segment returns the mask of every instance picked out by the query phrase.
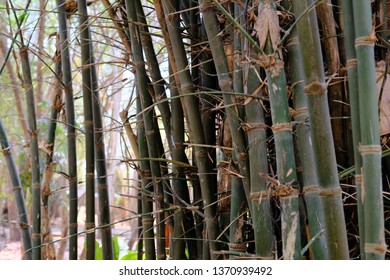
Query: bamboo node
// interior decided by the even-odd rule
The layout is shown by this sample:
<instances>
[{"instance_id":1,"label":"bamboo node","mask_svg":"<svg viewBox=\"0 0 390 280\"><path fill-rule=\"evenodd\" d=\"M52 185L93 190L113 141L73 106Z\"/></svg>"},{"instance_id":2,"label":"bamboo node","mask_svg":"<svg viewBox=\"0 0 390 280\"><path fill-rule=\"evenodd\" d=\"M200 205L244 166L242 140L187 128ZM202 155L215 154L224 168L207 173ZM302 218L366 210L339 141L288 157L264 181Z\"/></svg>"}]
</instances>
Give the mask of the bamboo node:
<instances>
[{"instance_id":1,"label":"bamboo node","mask_svg":"<svg viewBox=\"0 0 390 280\"><path fill-rule=\"evenodd\" d=\"M285 46L287 48L295 45L299 45L299 40L297 36L295 36L290 38L289 38L286 43Z\"/></svg>"},{"instance_id":2,"label":"bamboo node","mask_svg":"<svg viewBox=\"0 0 390 280\"><path fill-rule=\"evenodd\" d=\"M374 46L377 40L376 36L375 35L375 30L372 30L367 36L363 36L358 38L356 38L355 43L355 47L364 46Z\"/></svg>"},{"instance_id":3,"label":"bamboo node","mask_svg":"<svg viewBox=\"0 0 390 280\"><path fill-rule=\"evenodd\" d=\"M94 124L93 120L85 120L84 122L84 126L86 127L90 126L88 127L93 127L94 125Z\"/></svg>"},{"instance_id":4,"label":"bamboo node","mask_svg":"<svg viewBox=\"0 0 390 280\"><path fill-rule=\"evenodd\" d=\"M337 188L328 188L320 189L319 191L319 195L324 197L325 196L334 196L342 194L342 191L340 187L335 187Z\"/></svg>"},{"instance_id":5,"label":"bamboo node","mask_svg":"<svg viewBox=\"0 0 390 280\"><path fill-rule=\"evenodd\" d=\"M31 226L26 223L20 222L19 225L22 230L25 229L31 228L29 227Z\"/></svg>"},{"instance_id":6,"label":"bamboo node","mask_svg":"<svg viewBox=\"0 0 390 280\"><path fill-rule=\"evenodd\" d=\"M69 184L74 183L72 182L77 182L77 177L74 176L70 177L72 176L68 176L68 180Z\"/></svg>"},{"instance_id":7,"label":"bamboo node","mask_svg":"<svg viewBox=\"0 0 390 280\"><path fill-rule=\"evenodd\" d=\"M361 185L363 181L363 179L362 175L355 175L355 184L357 185Z\"/></svg>"},{"instance_id":8,"label":"bamboo node","mask_svg":"<svg viewBox=\"0 0 390 280\"><path fill-rule=\"evenodd\" d=\"M20 48L20 53L21 55L24 54L28 53L28 47L26 46L24 46Z\"/></svg>"},{"instance_id":9,"label":"bamboo node","mask_svg":"<svg viewBox=\"0 0 390 280\"><path fill-rule=\"evenodd\" d=\"M257 201L259 205L261 203L264 199L268 199L269 200L271 196L272 195L270 191L261 191L257 192L253 192L249 195L249 199L252 201Z\"/></svg>"},{"instance_id":10,"label":"bamboo node","mask_svg":"<svg viewBox=\"0 0 390 280\"><path fill-rule=\"evenodd\" d=\"M295 119L302 116L307 116L308 114L308 109L307 107L303 107L303 108L296 109L292 111L291 117Z\"/></svg>"},{"instance_id":11,"label":"bamboo node","mask_svg":"<svg viewBox=\"0 0 390 280\"><path fill-rule=\"evenodd\" d=\"M254 130L265 130L269 127L266 124L262 123L245 123L241 124L241 129L246 132L250 132Z\"/></svg>"},{"instance_id":12,"label":"bamboo node","mask_svg":"<svg viewBox=\"0 0 390 280\"><path fill-rule=\"evenodd\" d=\"M87 230L91 230L91 228L94 232L95 228L95 222L87 222L85 223L85 227Z\"/></svg>"},{"instance_id":13,"label":"bamboo node","mask_svg":"<svg viewBox=\"0 0 390 280\"><path fill-rule=\"evenodd\" d=\"M156 133L155 132L154 130L149 130L151 131L145 131L145 136L152 136Z\"/></svg>"},{"instance_id":14,"label":"bamboo node","mask_svg":"<svg viewBox=\"0 0 390 280\"><path fill-rule=\"evenodd\" d=\"M151 170L142 170L141 173L141 177L151 177Z\"/></svg>"},{"instance_id":15,"label":"bamboo node","mask_svg":"<svg viewBox=\"0 0 390 280\"><path fill-rule=\"evenodd\" d=\"M304 87L304 93L307 95L319 95L326 94L327 92L327 84L316 81L313 82L309 84Z\"/></svg>"},{"instance_id":16,"label":"bamboo node","mask_svg":"<svg viewBox=\"0 0 390 280\"><path fill-rule=\"evenodd\" d=\"M40 233L34 232L31 234L31 236L33 239L37 238L41 238L42 235Z\"/></svg>"},{"instance_id":17,"label":"bamboo node","mask_svg":"<svg viewBox=\"0 0 390 280\"><path fill-rule=\"evenodd\" d=\"M386 253L387 247L387 245L382 241L383 242L379 244L371 243L365 243L364 248L364 249L366 253L370 253L382 255Z\"/></svg>"},{"instance_id":18,"label":"bamboo node","mask_svg":"<svg viewBox=\"0 0 390 280\"><path fill-rule=\"evenodd\" d=\"M207 152L206 151L202 149L203 150L201 150L197 153L198 157L203 157L207 156Z\"/></svg>"},{"instance_id":19,"label":"bamboo node","mask_svg":"<svg viewBox=\"0 0 390 280\"><path fill-rule=\"evenodd\" d=\"M10 147L6 147L8 148L4 148L2 151L5 157L6 156L7 156L11 154L11 150Z\"/></svg>"},{"instance_id":20,"label":"bamboo node","mask_svg":"<svg viewBox=\"0 0 390 280\"><path fill-rule=\"evenodd\" d=\"M270 54L272 55L260 55L257 61L257 64L264 68L265 70L269 72L272 78L279 76L282 69L284 69L284 63L282 60L278 60L275 54Z\"/></svg>"},{"instance_id":21,"label":"bamboo node","mask_svg":"<svg viewBox=\"0 0 390 280\"><path fill-rule=\"evenodd\" d=\"M293 126L292 125L291 123L279 123L281 124L276 124L272 126L272 130L275 134L275 132L286 131L292 131Z\"/></svg>"},{"instance_id":22,"label":"bamboo node","mask_svg":"<svg viewBox=\"0 0 390 280\"><path fill-rule=\"evenodd\" d=\"M304 194L309 193L318 193L319 191L319 187L316 185L309 185L304 187L303 188L303 192Z\"/></svg>"},{"instance_id":23,"label":"bamboo node","mask_svg":"<svg viewBox=\"0 0 390 280\"><path fill-rule=\"evenodd\" d=\"M76 228L77 230L78 224L79 223L69 223L69 228Z\"/></svg>"},{"instance_id":24,"label":"bamboo node","mask_svg":"<svg viewBox=\"0 0 390 280\"><path fill-rule=\"evenodd\" d=\"M199 11L202 13L206 12L211 9L213 8L213 6L212 2L208 1L204 1L202 5L201 3L199 6Z\"/></svg>"},{"instance_id":25,"label":"bamboo node","mask_svg":"<svg viewBox=\"0 0 390 280\"><path fill-rule=\"evenodd\" d=\"M106 184L98 184L98 190L107 190L108 189L108 185Z\"/></svg>"},{"instance_id":26,"label":"bamboo node","mask_svg":"<svg viewBox=\"0 0 390 280\"><path fill-rule=\"evenodd\" d=\"M379 154L379 156L382 152L381 146L379 145L359 145L359 151L363 157L363 155L372 154Z\"/></svg>"},{"instance_id":27,"label":"bamboo node","mask_svg":"<svg viewBox=\"0 0 390 280\"><path fill-rule=\"evenodd\" d=\"M356 68L358 64L358 63L357 59L349 59L346 64L346 68L348 69L351 68Z\"/></svg>"},{"instance_id":28,"label":"bamboo node","mask_svg":"<svg viewBox=\"0 0 390 280\"><path fill-rule=\"evenodd\" d=\"M28 134L30 135L30 138L36 138L37 136L37 130L28 130Z\"/></svg>"},{"instance_id":29,"label":"bamboo node","mask_svg":"<svg viewBox=\"0 0 390 280\"><path fill-rule=\"evenodd\" d=\"M142 224L145 225L153 225L154 221L154 219L149 217L144 217L146 218L142 218Z\"/></svg>"},{"instance_id":30,"label":"bamboo node","mask_svg":"<svg viewBox=\"0 0 390 280\"><path fill-rule=\"evenodd\" d=\"M238 153L238 159L241 160L245 160L249 158L249 157L248 153L243 152L239 152L241 153Z\"/></svg>"},{"instance_id":31,"label":"bamboo node","mask_svg":"<svg viewBox=\"0 0 390 280\"><path fill-rule=\"evenodd\" d=\"M234 251L236 251L245 252L247 248L247 244L245 243L229 243L229 250Z\"/></svg>"},{"instance_id":32,"label":"bamboo node","mask_svg":"<svg viewBox=\"0 0 390 280\"><path fill-rule=\"evenodd\" d=\"M67 137L68 139L72 139L76 138L77 134L74 132L70 132L72 133L67 133Z\"/></svg>"},{"instance_id":33,"label":"bamboo node","mask_svg":"<svg viewBox=\"0 0 390 280\"><path fill-rule=\"evenodd\" d=\"M111 230L111 226L109 225L102 225L101 227L100 225L100 230L103 231L107 231Z\"/></svg>"},{"instance_id":34,"label":"bamboo node","mask_svg":"<svg viewBox=\"0 0 390 280\"><path fill-rule=\"evenodd\" d=\"M272 195L276 197L282 198L285 197L298 196L299 194L299 190L292 187L288 184L282 184L278 186L276 186L273 188L272 189Z\"/></svg>"},{"instance_id":35,"label":"bamboo node","mask_svg":"<svg viewBox=\"0 0 390 280\"><path fill-rule=\"evenodd\" d=\"M231 88L232 86L232 80L230 79L224 79L219 81L219 85L221 89L227 88Z\"/></svg>"}]
</instances>

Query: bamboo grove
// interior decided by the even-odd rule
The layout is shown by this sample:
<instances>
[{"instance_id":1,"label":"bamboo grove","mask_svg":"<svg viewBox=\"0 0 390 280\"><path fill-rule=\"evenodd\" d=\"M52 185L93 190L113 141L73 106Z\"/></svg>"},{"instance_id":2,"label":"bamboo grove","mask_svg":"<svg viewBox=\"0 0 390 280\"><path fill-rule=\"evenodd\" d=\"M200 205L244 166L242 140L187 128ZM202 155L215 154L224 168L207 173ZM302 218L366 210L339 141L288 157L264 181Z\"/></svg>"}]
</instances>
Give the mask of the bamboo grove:
<instances>
[{"instance_id":1,"label":"bamboo grove","mask_svg":"<svg viewBox=\"0 0 390 280\"><path fill-rule=\"evenodd\" d=\"M1 180L17 209L16 217L23 245L23 259L56 259L57 243L67 244L68 259L118 259L115 229L118 224L135 220L137 259L286 259L389 259L390 169L388 142L390 130L388 99L390 88L386 84L389 61L389 43L388 36L390 4L383 0L156 0L152 1L130 0L39 0L39 7L28 1L5 0L1 5L1 59L0 78L3 90L13 96L0 107L0 140L9 180ZM52 238L51 217L56 210L52 206L61 192L63 235L58 239ZM119 194L118 183L134 190L131 195ZM118 205L126 200L136 208L134 212ZM60 176L65 182L61 188L52 182ZM24 147L17 150L19 139L24 139ZM109 107L116 101L122 108ZM84 220L81 224L78 217L82 211ZM61 164L55 162L63 152ZM25 153L24 162L17 153ZM96 249L101 242L101 253Z\"/></svg>"}]
</instances>

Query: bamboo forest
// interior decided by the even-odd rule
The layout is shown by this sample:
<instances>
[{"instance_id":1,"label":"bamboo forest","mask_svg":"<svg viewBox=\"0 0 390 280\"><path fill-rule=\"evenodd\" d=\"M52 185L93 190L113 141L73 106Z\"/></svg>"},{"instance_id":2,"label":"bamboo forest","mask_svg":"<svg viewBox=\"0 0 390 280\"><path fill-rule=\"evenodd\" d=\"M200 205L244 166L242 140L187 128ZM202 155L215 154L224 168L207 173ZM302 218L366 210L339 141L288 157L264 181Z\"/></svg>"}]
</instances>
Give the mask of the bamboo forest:
<instances>
[{"instance_id":1,"label":"bamboo forest","mask_svg":"<svg viewBox=\"0 0 390 280\"><path fill-rule=\"evenodd\" d=\"M32 0L0 0L0 140L2 152L0 158L0 259L29 260L293 260L390 260L390 80L390 1L384 0Z\"/></svg>"}]
</instances>

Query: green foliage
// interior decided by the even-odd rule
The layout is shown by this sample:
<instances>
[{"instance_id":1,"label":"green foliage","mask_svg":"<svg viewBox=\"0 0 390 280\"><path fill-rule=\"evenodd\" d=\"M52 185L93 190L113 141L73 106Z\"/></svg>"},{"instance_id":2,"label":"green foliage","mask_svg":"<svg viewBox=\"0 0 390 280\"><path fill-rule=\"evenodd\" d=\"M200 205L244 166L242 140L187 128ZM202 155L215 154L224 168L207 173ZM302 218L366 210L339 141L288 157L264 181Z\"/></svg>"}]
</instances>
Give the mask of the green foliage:
<instances>
[{"instance_id":1,"label":"green foliage","mask_svg":"<svg viewBox=\"0 0 390 280\"><path fill-rule=\"evenodd\" d=\"M121 239L117 236L112 237L114 256L114 260L137 260L137 252L135 251L128 250L128 247L125 241L126 240ZM101 242L96 241L95 244L95 260L103 260L103 249L100 243Z\"/></svg>"}]
</instances>

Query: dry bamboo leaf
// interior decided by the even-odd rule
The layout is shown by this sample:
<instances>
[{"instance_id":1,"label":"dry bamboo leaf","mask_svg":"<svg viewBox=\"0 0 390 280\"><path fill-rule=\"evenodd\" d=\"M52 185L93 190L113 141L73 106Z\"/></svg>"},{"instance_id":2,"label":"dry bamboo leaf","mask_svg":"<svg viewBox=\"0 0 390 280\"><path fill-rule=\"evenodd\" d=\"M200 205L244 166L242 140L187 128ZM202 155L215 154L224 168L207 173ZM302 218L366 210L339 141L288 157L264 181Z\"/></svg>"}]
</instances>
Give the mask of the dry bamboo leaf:
<instances>
[{"instance_id":1,"label":"dry bamboo leaf","mask_svg":"<svg viewBox=\"0 0 390 280\"><path fill-rule=\"evenodd\" d=\"M278 15L276 9L270 6L272 5L271 0L267 0L262 3L259 3L258 14L255 20L254 28L256 32L259 39L261 49L264 49L269 34L273 50L275 51L278 49L278 45L280 41L280 30Z\"/></svg>"}]
</instances>

